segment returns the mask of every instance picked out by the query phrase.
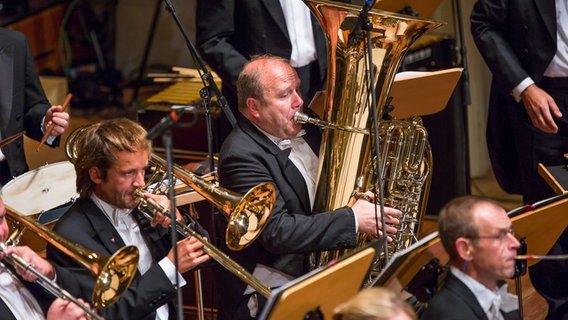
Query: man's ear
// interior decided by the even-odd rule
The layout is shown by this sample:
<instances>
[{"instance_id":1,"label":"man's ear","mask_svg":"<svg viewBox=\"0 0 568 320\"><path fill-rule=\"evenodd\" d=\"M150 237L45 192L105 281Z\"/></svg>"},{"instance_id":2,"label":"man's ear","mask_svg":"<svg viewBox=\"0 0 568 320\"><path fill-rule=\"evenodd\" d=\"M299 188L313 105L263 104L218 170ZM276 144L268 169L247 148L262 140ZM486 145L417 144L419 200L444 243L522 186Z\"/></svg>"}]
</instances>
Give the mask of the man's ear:
<instances>
[{"instance_id":1,"label":"man's ear","mask_svg":"<svg viewBox=\"0 0 568 320\"><path fill-rule=\"evenodd\" d=\"M472 253L473 247L471 244L470 240L463 237L459 237L455 242L456 248L456 250L461 259L465 261L470 261L472 258Z\"/></svg>"},{"instance_id":2,"label":"man's ear","mask_svg":"<svg viewBox=\"0 0 568 320\"><path fill-rule=\"evenodd\" d=\"M96 184L99 184L103 182L103 176L101 170L97 167L90 167L88 173L89 171L89 176L92 181Z\"/></svg>"},{"instance_id":3,"label":"man's ear","mask_svg":"<svg viewBox=\"0 0 568 320\"><path fill-rule=\"evenodd\" d=\"M249 113L251 115L255 118L257 118L259 117L260 101L254 98L250 97L246 99L246 106Z\"/></svg>"}]
</instances>

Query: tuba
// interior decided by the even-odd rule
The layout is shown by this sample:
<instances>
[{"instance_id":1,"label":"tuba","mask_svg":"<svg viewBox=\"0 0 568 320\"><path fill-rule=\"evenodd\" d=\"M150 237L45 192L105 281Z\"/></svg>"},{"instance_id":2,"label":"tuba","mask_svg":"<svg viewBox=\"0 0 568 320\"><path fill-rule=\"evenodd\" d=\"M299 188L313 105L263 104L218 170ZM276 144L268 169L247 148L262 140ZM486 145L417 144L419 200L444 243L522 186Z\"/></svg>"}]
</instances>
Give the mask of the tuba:
<instances>
[{"instance_id":1,"label":"tuba","mask_svg":"<svg viewBox=\"0 0 568 320\"><path fill-rule=\"evenodd\" d=\"M370 135L350 130L324 130L319 157L319 168L313 212L327 212L346 205L354 194L361 194L368 190L373 191L378 199L379 189L384 191L384 205L396 208L403 212L400 225L389 246L387 259L397 250L407 246L417 239L431 178L431 153L427 138L427 133L419 118L406 120L381 121L378 129L380 158L377 162L374 138L373 115L371 111L371 87L377 94L377 119L382 118L392 82L402 59L412 43L426 32L443 24L407 16L370 9L368 16L372 27L370 31L372 52L375 72L374 83L369 84L366 62L367 47L363 33L354 30L360 15L360 7L321 0L303 0L322 25L327 39L328 53L328 70L323 115L323 122L344 128L367 128ZM311 268L324 266L343 252L327 251L311 258ZM359 234L357 247L363 246L371 236ZM386 259L382 256L373 268L377 270Z\"/></svg>"}]
</instances>

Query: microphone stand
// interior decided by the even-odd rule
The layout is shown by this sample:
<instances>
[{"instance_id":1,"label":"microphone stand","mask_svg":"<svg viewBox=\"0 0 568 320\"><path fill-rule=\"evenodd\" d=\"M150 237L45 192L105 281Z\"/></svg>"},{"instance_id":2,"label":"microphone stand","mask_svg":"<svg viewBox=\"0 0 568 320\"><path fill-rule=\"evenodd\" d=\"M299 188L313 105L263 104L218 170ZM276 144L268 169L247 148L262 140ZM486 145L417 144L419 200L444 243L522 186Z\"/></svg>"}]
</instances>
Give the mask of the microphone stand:
<instances>
[{"instance_id":1,"label":"microphone stand","mask_svg":"<svg viewBox=\"0 0 568 320\"><path fill-rule=\"evenodd\" d=\"M465 110L463 113L463 118L465 145L468 146L469 144L468 124L467 117L467 107L471 104L471 99L469 85L469 69L467 63L467 51L464 42L464 31L463 20L461 10L461 0L453 0L453 9L456 14L457 29L455 32L459 39L458 49L460 56L460 64L463 70L462 75L461 89L462 95L462 106ZM466 174L465 181L467 193L470 193L471 178L470 175L470 164L469 153L466 148L466 160L465 158Z\"/></svg>"},{"instance_id":2,"label":"microphone stand","mask_svg":"<svg viewBox=\"0 0 568 320\"><path fill-rule=\"evenodd\" d=\"M178 268L177 236L177 232L176 223L177 223L176 210L175 195L174 186L171 185L173 181L173 158L172 135L171 127L163 132L162 139L165 148L166 158L166 177L169 182L170 186L168 189L168 196L170 200L170 205L171 235L171 239L174 257L174 262L176 273L175 283L177 288L177 309L178 319L183 320L183 298L180 282Z\"/></svg>"},{"instance_id":3,"label":"microphone stand","mask_svg":"<svg viewBox=\"0 0 568 320\"><path fill-rule=\"evenodd\" d=\"M373 122L374 131L373 133L375 149L377 180L379 199L375 196L374 199L375 208L378 203L380 207L381 227L383 231L383 237L385 238L383 250L384 250L384 262L386 266L389 260L388 253L388 246L384 208L384 201L382 173L380 158L380 145L378 129L379 122L378 120L376 104L377 104L376 91L374 84L375 70L372 57L372 42L371 31L373 26L368 17L368 11L363 6L359 19L361 23L361 29L365 32L366 36L365 40L367 45L367 68L369 71L369 75L368 80L371 93L371 111ZM370 6L367 8L372 8L375 2L374 0L366 0L366 5ZM377 232L377 236L379 235L378 224L376 222ZM377 213L375 213L375 221L378 222Z\"/></svg>"},{"instance_id":4,"label":"microphone stand","mask_svg":"<svg viewBox=\"0 0 568 320\"><path fill-rule=\"evenodd\" d=\"M218 97L218 101L222 109L229 121L232 126L234 127L236 123L236 120L233 114L228 105L226 98L222 94L215 82L213 80L212 74L208 71L204 62L198 53L197 49L195 48L177 15L174 7L170 0L164 0L166 5L166 9L170 12L172 16L183 36L190 53L195 61L198 65L202 81L204 82L205 88L212 91Z\"/></svg>"},{"instance_id":5,"label":"microphone stand","mask_svg":"<svg viewBox=\"0 0 568 320\"><path fill-rule=\"evenodd\" d=\"M459 39L459 45L457 50L459 51L461 58L460 64L463 69L462 73L462 77L463 81L461 90L464 98L463 101L463 106L466 107L471 103L471 100L469 88L469 72L467 64L466 49L465 44L464 46L463 20L461 12L461 0L455 0L455 10L457 17L457 24L458 28L457 32Z\"/></svg>"},{"instance_id":6,"label":"microphone stand","mask_svg":"<svg viewBox=\"0 0 568 320\"><path fill-rule=\"evenodd\" d=\"M204 62L194 45L191 41L180 20L177 15L174 7L170 0L164 0L167 9L170 13L183 36L190 53L199 68L198 70L204 86L200 91L200 95L202 99L205 110L206 118L208 146L208 150L210 163L210 172L214 172L213 139L213 134L211 116L211 91L215 94L224 113L233 128L236 124L236 119L229 107L226 99L223 95L214 81ZM197 298L198 316L199 319L204 319L201 280L201 271L197 269L195 273L196 281ZM180 292L178 295L178 306L180 309L178 312L179 316L182 316ZM216 213L212 213L212 224L215 225L214 218ZM210 228L214 230L216 228Z\"/></svg>"}]
</instances>

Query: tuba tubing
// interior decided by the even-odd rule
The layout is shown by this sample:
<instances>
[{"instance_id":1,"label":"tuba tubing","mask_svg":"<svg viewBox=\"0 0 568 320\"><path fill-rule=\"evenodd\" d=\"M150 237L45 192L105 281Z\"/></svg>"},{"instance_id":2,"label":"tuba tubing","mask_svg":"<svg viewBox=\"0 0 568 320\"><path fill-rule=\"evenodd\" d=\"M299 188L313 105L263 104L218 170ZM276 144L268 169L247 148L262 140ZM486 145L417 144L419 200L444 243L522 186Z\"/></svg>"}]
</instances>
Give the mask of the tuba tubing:
<instances>
[{"instance_id":1,"label":"tuba tubing","mask_svg":"<svg viewBox=\"0 0 568 320\"><path fill-rule=\"evenodd\" d=\"M271 297L271 289L262 283L245 269L220 250L207 241L198 233L182 221L176 219L176 229L178 232L186 237L193 237L203 244L204 248L204 251L220 264L240 279L249 285L266 298ZM152 220L155 211L167 216L169 215L168 210L152 199L143 197L143 191L139 188L134 191L133 195L140 199L140 211L147 219Z\"/></svg>"},{"instance_id":2,"label":"tuba tubing","mask_svg":"<svg viewBox=\"0 0 568 320\"><path fill-rule=\"evenodd\" d=\"M17 255L13 253L7 256L3 259L15 267L19 267L34 274L37 278L35 282L52 294L57 297L71 302L78 306L88 314L91 319L100 320L104 320L104 318L94 312L76 298L69 293L54 282L49 279L40 272L36 270L33 266L22 258ZM3 252L7 247L6 243L0 242L0 252Z\"/></svg>"},{"instance_id":3,"label":"tuba tubing","mask_svg":"<svg viewBox=\"0 0 568 320\"><path fill-rule=\"evenodd\" d=\"M429 185L428 178L421 180L421 170L429 174L428 152L422 150L428 143L420 141L422 133L411 134L406 132L420 126L414 123L381 121L375 129L374 118L382 119L395 75L404 56L412 44L426 32L441 25L443 23L373 9L369 10L369 37L361 30L353 27L359 22L361 6L326 0L302 0L319 20L327 39L328 69L322 113L323 123L335 128L366 128L370 133L377 132L380 146L375 145L375 137L370 134L363 135L347 130L327 130L322 137L319 158L318 175L313 208L313 212L328 212L343 206L349 202L354 192L382 192L386 195L382 204L399 209L412 221L408 224L402 218L400 225L405 227L396 236L403 235L413 240L420 223L415 221L414 214L421 217L423 200ZM312 269L325 265L349 251L335 250L312 255L309 263ZM386 140L389 124L393 124L393 130L401 134L399 140ZM387 259L385 254L372 268L377 271ZM376 94L376 110L371 109L371 92ZM374 66L367 66L366 61L367 54L372 54ZM368 68L374 68L374 79L368 79ZM393 255L395 246L389 244L388 256ZM377 151L382 151L377 160ZM406 245L409 241L399 241ZM392 148L383 146L390 144ZM357 248L362 244L358 241ZM418 143L412 143L413 138ZM411 202L412 207L406 205Z\"/></svg>"},{"instance_id":4,"label":"tuba tubing","mask_svg":"<svg viewBox=\"0 0 568 320\"><path fill-rule=\"evenodd\" d=\"M359 133L369 135L369 130L362 128L356 128L349 126L341 126L335 123L322 120L310 117L298 110L294 115L294 121L299 124L303 124L308 123L318 126L325 129L334 129L341 130L354 133Z\"/></svg>"},{"instance_id":5,"label":"tuba tubing","mask_svg":"<svg viewBox=\"0 0 568 320\"><path fill-rule=\"evenodd\" d=\"M79 263L86 268L96 277L97 277L92 295L92 304L97 309L105 309L117 301L126 290L136 275L139 255L138 250L135 246L126 246L120 249L113 255L110 258L87 249L58 235L44 226L32 220L5 204L7 216L26 227Z\"/></svg>"}]
</instances>

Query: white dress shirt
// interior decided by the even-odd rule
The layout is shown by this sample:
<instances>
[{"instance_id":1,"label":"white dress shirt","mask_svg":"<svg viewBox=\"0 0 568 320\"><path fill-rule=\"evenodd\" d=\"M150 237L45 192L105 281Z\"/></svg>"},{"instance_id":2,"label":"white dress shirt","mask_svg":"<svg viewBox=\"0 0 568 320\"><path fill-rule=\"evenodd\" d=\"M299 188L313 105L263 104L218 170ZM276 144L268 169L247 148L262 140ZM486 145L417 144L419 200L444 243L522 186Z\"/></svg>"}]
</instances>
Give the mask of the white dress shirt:
<instances>
[{"instance_id":1,"label":"white dress shirt","mask_svg":"<svg viewBox=\"0 0 568 320\"><path fill-rule=\"evenodd\" d=\"M489 289L457 268L452 266L450 272L465 284L475 296L483 310L486 314L489 320L503 320L503 314L499 311L510 312L518 309L518 297L507 292L507 283L493 291Z\"/></svg>"},{"instance_id":2,"label":"white dress shirt","mask_svg":"<svg viewBox=\"0 0 568 320\"><path fill-rule=\"evenodd\" d=\"M546 70L545 69L544 75L548 77L568 77L568 12L566 0L556 0L556 16L557 38L557 50L551 62Z\"/></svg>"},{"instance_id":3,"label":"white dress shirt","mask_svg":"<svg viewBox=\"0 0 568 320\"><path fill-rule=\"evenodd\" d=\"M153 260L149 249L141 233L139 226L134 217L130 213L133 211L129 209L118 209L103 201L93 193L90 197L93 201L104 213L119 234L126 245L136 246L139 251L139 262L138 267L141 274L143 274L151 268ZM158 263L173 285L176 279L176 267L166 256ZM156 320L164 320L168 319L169 309L168 305L165 304L156 310ZM182 288L186 283L183 277L179 274L180 284Z\"/></svg>"},{"instance_id":4,"label":"white dress shirt","mask_svg":"<svg viewBox=\"0 0 568 320\"><path fill-rule=\"evenodd\" d=\"M302 67L317 59L317 54L315 46L315 40L312 27L310 10L301 0L280 0L280 2L284 15L289 36L292 46L292 53L290 59L291 66L295 68Z\"/></svg>"},{"instance_id":5,"label":"white dress shirt","mask_svg":"<svg viewBox=\"0 0 568 320\"><path fill-rule=\"evenodd\" d=\"M2 263L0 263L0 299L2 299L11 311L14 316L18 319L45 320L45 317L36 299L18 278Z\"/></svg>"}]
</instances>

